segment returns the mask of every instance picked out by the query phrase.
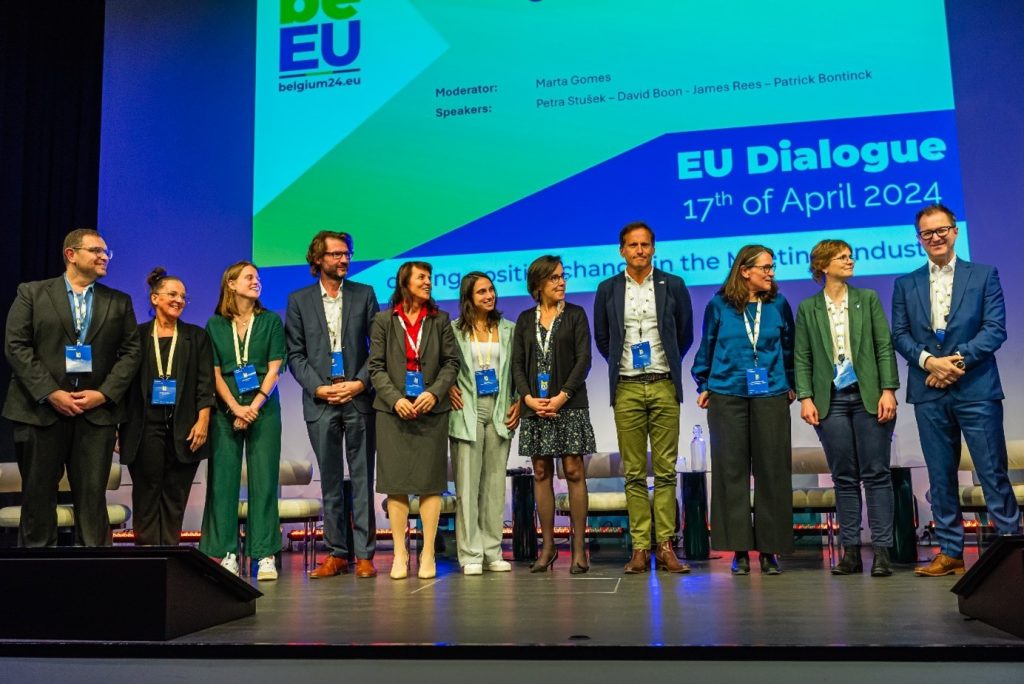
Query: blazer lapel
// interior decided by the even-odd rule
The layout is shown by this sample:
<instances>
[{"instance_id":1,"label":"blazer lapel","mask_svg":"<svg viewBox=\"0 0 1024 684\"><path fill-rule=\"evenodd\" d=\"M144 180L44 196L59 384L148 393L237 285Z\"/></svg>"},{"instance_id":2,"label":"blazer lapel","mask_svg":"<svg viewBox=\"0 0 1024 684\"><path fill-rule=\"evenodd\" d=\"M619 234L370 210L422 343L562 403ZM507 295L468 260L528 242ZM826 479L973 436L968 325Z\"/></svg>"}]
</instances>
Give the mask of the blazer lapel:
<instances>
[{"instance_id":1,"label":"blazer lapel","mask_svg":"<svg viewBox=\"0 0 1024 684\"><path fill-rule=\"evenodd\" d=\"M53 308L66 332L68 338L74 342L76 338L71 307L65 287L64 277L58 277L53 280L51 285L47 288L47 292L52 302Z\"/></svg>"},{"instance_id":2,"label":"blazer lapel","mask_svg":"<svg viewBox=\"0 0 1024 684\"><path fill-rule=\"evenodd\" d=\"M318 283L309 288L308 304L312 309L316 318L319 323L320 329L323 339L327 341L326 344L330 352L330 333L327 321L319 285ZM343 303L343 317L344 315L344 301Z\"/></svg>"},{"instance_id":3,"label":"blazer lapel","mask_svg":"<svg viewBox=\"0 0 1024 684\"><path fill-rule=\"evenodd\" d=\"M615 324L617 329L625 332L624 310L625 306L625 280L626 275L621 275L616 277L613 283L613 307L615 312L616 318Z\"/></svg>"},{"instance_id":4,"label":"blazer lapel","mask_svg":"<svg viewBox=\"0 0 1024 684\"><path fill-rule=\"evenodd\" d=\"M98 285L94 285L93 291L92 316L86 336L85 343L91 343L104 322L110 307L110 298L108 293Z\"/></svg>"},{"instance_id":5,"label":"blazer lapel","mask_svg":"<svg viewBox=\"0 0 1024 684\"><path fill-rule=\"evenodd\" d=\"M929 278L929 267L927 264L914 273L913 280L920 302L921 310L926 327L931 328L932 324L931 309L931 302Z\"/></svg>"},{"instance_id":6,"label":"blazer lapel","mask_svg":"<svg viewBox=\"0 0 1024 684\"><path fill-rule=\"evenodd\" d=\"M350 313L353 303L353 298L352 289L347 279L344 279L342 285L341 291L342 297L342 326L339 333L344 340L345 332L349 327Z\"/></svg>"},{"instance_id":7,"label":"blazer lapel","mask_svg":"<svg viewBox=\"0 0 1024 684\"><path fill-rule=\"evenodd\" d=\"M831 323L825 300L826 295L822 292L815 297L814 312L819 334L821 337L823 348L831 358L834 352L831 330Z\"/></svg>"},{"instance_id":8,"label":"blazer lapel","mask_svg":"<svg viewBox=\"0 0 1024 684\"><path fill-rule=\"evenodd\" d=\"M973 273L972 265L968 262L958 259L955 267L954 274L949 317L946 322L947 328L950 322L963 299L966 290Z\"/></svg>"},{"instance_id":9,"label":"blazer lapel","mask_svg":"<svg viewBox=\"0 0 1024 684\"><path fill-rule=\"evenodd\" d=\"M848 337L848 345L851 350L857 350L859 356L859 349L857 345L865 339L864 328L867 316L863 308L861 294L859 290L852 287L848 287L848 314L850 330Z\"/></svg>"},{"instance_id":10,"label":"blazer lapel","mask_svg":"<svg viewBox=\"0 0 1024 684\"><path fill-rule=\"evenodd\" d=\"M664 314L667 301L667 286L663 274L655 268L652 273L653 284L656 304L656 316L659 323L665 320Z\"/></svg>"}]
</instances>

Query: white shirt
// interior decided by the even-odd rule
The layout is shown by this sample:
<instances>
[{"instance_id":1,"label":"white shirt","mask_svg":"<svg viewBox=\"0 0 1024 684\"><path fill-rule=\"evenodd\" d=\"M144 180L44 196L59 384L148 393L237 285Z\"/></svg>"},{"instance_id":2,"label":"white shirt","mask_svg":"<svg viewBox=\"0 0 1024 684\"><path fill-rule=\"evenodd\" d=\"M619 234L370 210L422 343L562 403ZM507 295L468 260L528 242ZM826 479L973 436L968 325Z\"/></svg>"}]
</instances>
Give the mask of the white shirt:
<instances>
[{"instance_id":1,"label":"white shirt","mask_svg":"<svg viewBox=\"0 0 1024 684\"><path fill-rule=\"evenodd\" d=\"M624 342L620 362L620 375L627 376L640 375L646 373L669 373L669 367L658 329L655 292L652 267L642 282L638 284L627 272L622 273L625 279L624 334ZM651 365L640 369L633 368L633 358L631 346L647 340L651 347Z\"/></svg>"},{"instance_id":2,"label":"white shirt","mask_svg":"<svg viewBox=\"0 0 1024 684\"><path fill-rule=\"evenodd\" d=\"M330 339L331 351L342 351L342 289L340 286L336 297L330 297L321 281L320 284L321 297L324 309Z\"/></svg>"},{"instance_id":3,"label":"white shirt","mask_svg":"<svg viewBox=\"0 0 1024 684\"><path fill-rule=\"evenodd\" d=\"M954 253L948 264L940 267L929 259L928 263L932 330L946 329L947 321L950 310L952 292L956 261L956 257ZM924 349L919 358L919 366L926 370L925 361L933 355Z\"/></svg>"},{"instance_id":4,"label":"white shirt","mask_svg":"<svg viewBox=\"0 0 1024 684\"><path fill-rule=\"evenodd\" d=\"M840 302L836 304L825 292L821 293L825 300L826 306L830 321L830 327L833 346L833 363L838 364L840 355L853 361L850 346L849 305L848 290L846 290Z\"/></svg>"}]
</instances>

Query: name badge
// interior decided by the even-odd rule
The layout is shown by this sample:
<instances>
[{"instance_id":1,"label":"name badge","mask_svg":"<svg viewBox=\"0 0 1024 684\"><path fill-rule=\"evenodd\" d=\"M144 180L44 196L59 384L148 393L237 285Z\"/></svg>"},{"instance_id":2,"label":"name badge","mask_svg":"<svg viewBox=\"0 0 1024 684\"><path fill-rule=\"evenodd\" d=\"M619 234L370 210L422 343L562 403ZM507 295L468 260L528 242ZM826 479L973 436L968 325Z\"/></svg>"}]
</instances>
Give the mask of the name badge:
<instances>
[{"instance_id":1,"label":"name badge","mask_svg":"<svg viewBox=\"0 0 1024 684\"><path fill-rule=\"evenodd\" d=\"M946 331L945 329L938 329L934 331L936 337L940 343L944 342Z\"/></svg>"},{"instance_id":2,"label":"name badge","mask_svg":"<svg viewBox=\"0 0 1024 684\"><path fill-rule=\"evenodd\" d=\"M499 389L498 380L496 374L496 370L491 368L476 371L475 375L477 394L481 396L496 394Z\"/></svg>"},{"instance_id":3,"label":"name badge","mask_svg":"<svg viewBox=\"0 0 1024 684\"><path fill-rule=\"evenodd\" d=\"M762 367L751 368L746 370L747 380L747 389L748 395L754 396L767 394L769 390L768 375L766 369Z\"/></svg>"},{"instance_id":4,"label":"name badge","mask_svg":"<svg viewBox=\"0 0 1024 684\"><path fill-rule=\"evenodd\" d=\"M331 360L330 377L333 379L345 378L345 373L343 351L335 351L331 353Z\"/></svg>"},{"instance_id":5,"label":"name badge","mask_svg":"<svg viewBox=\"0 0 1024 684\"><path fill-rule=\"evenodd\" d=\"M549 396L550 373L538 373L537 378L538 398L548 398Z\"/></svg>"},{"instance_id":6,"label":"name badge","mask_svg":"<svg viewBox=\"0 0 1024 684\"><path fill-rule=\"evenodd\" d=\"M66 372L71 373L92 373L92 360L91 345L76 344L76 345L65 345Z\"/></svg>"},{"instance_id":7,"label":"name badge","mask_svg":"<svg viewBox=\"0 0 1024 684\"><path fill-rule=\"evenodd\" d=\"M156 405L174 405L176 402L176 380L172 379L160 379L158 378L153 380L151 404Z\"/></svg>"},{"instance_id":8,"label":"name badge","mask_svg":"<svg viewBox=\"0 0 1024 684\"><path fill-rule=\"evenodd\" d=\"M639 369L645 368L651 365L651 347L649 341L645 341L631 345L632 357L632 368Z\"/></svg>"},{"instance_id":9,"label":"name badge","mask_svg":"<svg viewBox=\"0 0 1024 684\"><path fill-rule=\"evenodd\" d=\"M849 358L845 358L835 365L835 374L833 382L837 390L842 390L858 382L855 371Z\"/></svg>"},{"instance_id":10,"label":"name badge","mask_svg":"<svg viewBox=\"0 0 1024 684\"><path fill-rule=\"evenodd\" d=\"M256 369L253 364L248 364L234 370L234 375L238 391L241 393L251 392L259 389L259 383Z\"/></svg>"},{"instance_id":11,"label":"name badge","mask_svg":"<svg viewBox=\"0 0 1024 684\"><path fill-rule=\"evenodd\" d=\"M406 397L413 398L418 397L424 390L424 381L422 371L406 371L405 390Z\"/></svg>"}]
</instances>

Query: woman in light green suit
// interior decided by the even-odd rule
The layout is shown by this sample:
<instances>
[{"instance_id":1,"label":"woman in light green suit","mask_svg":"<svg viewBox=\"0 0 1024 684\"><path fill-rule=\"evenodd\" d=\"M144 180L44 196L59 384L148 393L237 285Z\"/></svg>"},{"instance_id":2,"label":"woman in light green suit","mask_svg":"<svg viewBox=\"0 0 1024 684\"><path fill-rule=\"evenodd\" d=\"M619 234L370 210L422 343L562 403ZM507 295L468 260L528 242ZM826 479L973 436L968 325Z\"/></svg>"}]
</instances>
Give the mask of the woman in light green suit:
<instances>
[{"instance_id":1,"label":"woman in light green suit","mask_svg":"<svg viewBox=\"0 0 1024 684\"><path fill-rule=\"evenodd\" d=\"M802 419L815 428L824 449L833 478L843 553L842 561L831 571L838 576L863 572L860 555L861 485L863 483L874 552L872 575L880 578L892 574L888 553L893 537L893 494L889 470L892 434L896 415L895 389L900 387L890 331L876 291L851 287L846 282L852 277L854 262L850 245L840 240L823 240L812 249L810 269L816 281L823 282L823 292L802 301L798 309L795 337L795 377Z\"/></svg>"},{"instance_id":2,"label":"woman in light green suit","mask_svg":"<svg viewBox=\"0 0 1024 684\"><path fill-rule=\"evenodd\" d=\"M449 391L452 409L449 415L449 432L457 495L457 541L459 562L465 575L479 575L485 570L500 572L511 570L511 564L501 556L506 468L512 437L519 421L519 403L511 378L511 355L514 324L502 317L496 306L496 293L492 282L483 272L471 272L462 278L460 289L460 316L452 324L461 359L457 382Z\"/></svg>"}]
</instances>

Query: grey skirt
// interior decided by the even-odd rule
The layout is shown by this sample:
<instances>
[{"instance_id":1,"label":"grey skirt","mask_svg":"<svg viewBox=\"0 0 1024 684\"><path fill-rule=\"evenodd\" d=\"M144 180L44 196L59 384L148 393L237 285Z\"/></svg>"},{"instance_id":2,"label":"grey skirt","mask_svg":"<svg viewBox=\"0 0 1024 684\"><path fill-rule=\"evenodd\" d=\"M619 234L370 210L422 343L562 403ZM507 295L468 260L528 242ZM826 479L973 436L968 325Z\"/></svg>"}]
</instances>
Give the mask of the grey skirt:
<instances>
[{"instance_id":1,"label":"grey skirt","mask_svg":"<svg viewBox=\"0 0 1024 684\"><path fill-rule=\"evenodd\" d=\"M448 413L426 415L410 421L403 420L395 413L378 411L376 417L376 491L385 494L426 495L443 493L447 488Z\"/></svg>"}]
</instances>

